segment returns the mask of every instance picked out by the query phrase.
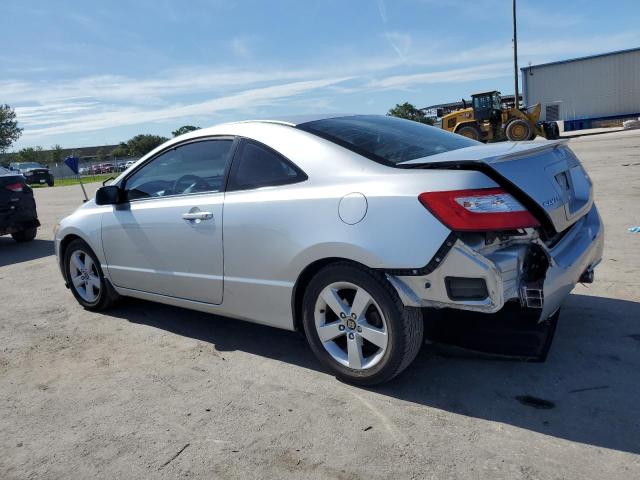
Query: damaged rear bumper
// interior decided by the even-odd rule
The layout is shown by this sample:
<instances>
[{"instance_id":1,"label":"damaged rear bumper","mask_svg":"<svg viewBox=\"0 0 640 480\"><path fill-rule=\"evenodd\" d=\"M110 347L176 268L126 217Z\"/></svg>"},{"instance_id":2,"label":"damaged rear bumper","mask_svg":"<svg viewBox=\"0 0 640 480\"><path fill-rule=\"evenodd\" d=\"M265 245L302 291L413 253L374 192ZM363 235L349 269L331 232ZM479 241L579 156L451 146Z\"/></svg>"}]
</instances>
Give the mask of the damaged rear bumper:
<instances>
[{"instance_id":1,"label":"damaged rear bumper","mask_svg":"<svg viewBox=\"0 0 640 480\"><path fill-rule=\"evenodd\" d=\"M458 238L435 270L423 275L386 275L405 305L416 307L450 308L488 313L495 313L502 309L506 302L517 299L523 307L538 309L540 313L539 321L544 321L554 314L580 279L592 278L593 270L602 258L604 233L600 217L594 204L588 213L574 224L558 243L550 247L538 239L523 241L515 240L500 248L480 248L466 244L462 238ZM484 284L484 288L466 290L471 278L478 285ZM461 286L456 294L451 286L456 283ZM465 291L470 292L465 299Z\"/></svg>"}]
</instances>

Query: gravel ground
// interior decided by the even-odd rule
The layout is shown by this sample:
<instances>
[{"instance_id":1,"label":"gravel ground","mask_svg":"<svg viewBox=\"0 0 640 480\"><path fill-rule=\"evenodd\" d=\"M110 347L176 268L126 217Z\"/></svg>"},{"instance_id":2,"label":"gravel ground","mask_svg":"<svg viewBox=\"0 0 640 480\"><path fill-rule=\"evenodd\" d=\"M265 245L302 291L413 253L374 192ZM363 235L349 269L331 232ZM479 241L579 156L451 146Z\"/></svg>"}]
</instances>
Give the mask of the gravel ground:
<instances>
[{"instance_id":1,"label":"gravel ground","mask_svg":"<svg viewBox=\"0 0 640 480\"><path fill-rule=\"evenodd\" d=\"M79 186L36 190L36 195L42 226L34 243L19 245L4 236L0 241L0 478L282 478L420 478L627 479L640 477L640 234L629 233L626 228L640 224L640 132L622 132L570 140L595 182L597 199L607 230L605 257L591 286L578 286L565 303L550 357L543 365L483 358L442 347L425 346L415 362L401 377L379 388L365 389L342 384L322 370L298 334L141 301L130 301L102 315L84 311L64 287L53 256L52 226L80 203ZM535 408L516 399L527 394L550 402Z\"/></svg>"}]
</instances>

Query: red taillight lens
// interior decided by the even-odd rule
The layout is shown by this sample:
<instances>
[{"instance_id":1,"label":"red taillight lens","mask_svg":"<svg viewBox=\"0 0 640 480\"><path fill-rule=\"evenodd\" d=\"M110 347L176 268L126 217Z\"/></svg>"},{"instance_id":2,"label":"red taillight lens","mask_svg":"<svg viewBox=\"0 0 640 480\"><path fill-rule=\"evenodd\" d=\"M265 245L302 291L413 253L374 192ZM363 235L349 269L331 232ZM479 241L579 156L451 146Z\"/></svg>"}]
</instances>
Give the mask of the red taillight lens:
<instances>
[{"instance_id":1,"label":"red taillight lens","mask_svg":"<svg viewBox=\"0 0 640 480\"><path fill-rule=\"evenodd\" d=\"M511 195L501 188L488 188L486 189L461 190L423 193L419 195L419 201L450 229L457 231L489 231L510 230L528 227L535 227L540 225L533 215Z\"/></svg>"},{"instance_id":2,"label":"red taillight lens","mask_svg":"<svg viewBox=\"0 0 640 480\"><path fill-rule=\"evenodd\" d=\"M23 191L23 187L24 185L22 183L18 182L19 183L15 183L7 185L5 188L14 192L19 192Z\"/></svg>"}]
</instances>

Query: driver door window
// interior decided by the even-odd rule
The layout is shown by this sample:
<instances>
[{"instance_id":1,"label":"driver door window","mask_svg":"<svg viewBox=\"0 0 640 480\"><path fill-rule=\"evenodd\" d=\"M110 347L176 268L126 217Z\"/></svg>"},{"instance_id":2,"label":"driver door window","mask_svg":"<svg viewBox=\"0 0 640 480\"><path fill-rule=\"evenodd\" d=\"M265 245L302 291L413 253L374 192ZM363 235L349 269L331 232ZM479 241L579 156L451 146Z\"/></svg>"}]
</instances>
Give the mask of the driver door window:
<instances>
[{"instance_id":1,"label":"driver door window","mask_svg":"<svg viewBox=\"0 0 640 480\"><path fill-rule=\"evenodd\" d=\"M219 140L209 140L190 143L170 149L152 160L128 178L124 186L129 200L223 191L225 174L230 162L230 156L233 139L221 139Z\"/></svg>"}]
</instances>

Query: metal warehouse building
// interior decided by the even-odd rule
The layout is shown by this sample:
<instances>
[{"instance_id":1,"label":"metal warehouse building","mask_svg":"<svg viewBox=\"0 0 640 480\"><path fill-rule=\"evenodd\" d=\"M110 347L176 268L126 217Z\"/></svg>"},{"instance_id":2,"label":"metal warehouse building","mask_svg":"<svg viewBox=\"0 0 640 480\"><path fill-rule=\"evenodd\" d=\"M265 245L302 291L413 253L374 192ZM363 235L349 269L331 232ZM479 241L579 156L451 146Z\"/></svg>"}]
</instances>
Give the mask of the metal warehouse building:
<instances>
[{"instance_id":1,"label":"metal warehouse building","mask_svg":"<svg viewBox=\"0 0 640 480\"><path fill-rule=\"evenodd\" d=\"M542 104L541 120L564 120L564 131L613 125L612 120L640 117L640 48L626 50L526 67L522 69L523 96L525 105Z\"/></svg>"}]
</instances>

